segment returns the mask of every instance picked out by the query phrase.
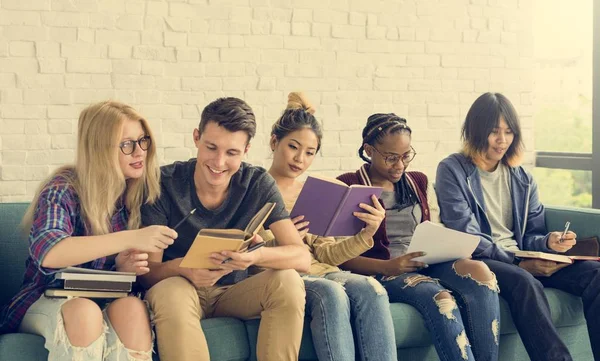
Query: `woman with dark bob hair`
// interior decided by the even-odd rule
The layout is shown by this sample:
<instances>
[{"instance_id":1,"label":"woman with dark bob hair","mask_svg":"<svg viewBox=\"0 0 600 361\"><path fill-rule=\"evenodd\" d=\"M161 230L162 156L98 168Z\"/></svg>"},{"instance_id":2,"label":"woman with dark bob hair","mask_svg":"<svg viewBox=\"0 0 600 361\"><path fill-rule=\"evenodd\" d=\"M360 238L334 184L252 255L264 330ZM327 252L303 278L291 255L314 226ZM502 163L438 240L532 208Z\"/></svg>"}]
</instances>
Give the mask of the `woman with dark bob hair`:
<instances>
[{"instance_id":1,"label":"woman with dark bob hair","mask_svg":"<svg viewBox=\"0 0 600 361\"><path fill-rule=\"evenodd\" d=\"M436 189L441 212L441 220L447 227L480 236L480 242L472 257L483 260L496 275L501 291L500 295L508 302L513 319L531 360L535 361L572 360L568 350L560 338L552 322L549 304L544 293L544 287L556 288L581 297L583 302L594 357L596 361L600 360L600 262L579 261L571 265L536 259L519 259L513 252L524 250L558 253L567 252L576 242L576 235L571 231L561 238L562 232L548 232L545 223L545 210L538 198L537 186L531 175L520 165L523 151L522 134L517 112L509 100L500 93L485 93L478 98L471 107L462 128L463 151L445 158L438 166Z\"/></svg>"}]
</instances>

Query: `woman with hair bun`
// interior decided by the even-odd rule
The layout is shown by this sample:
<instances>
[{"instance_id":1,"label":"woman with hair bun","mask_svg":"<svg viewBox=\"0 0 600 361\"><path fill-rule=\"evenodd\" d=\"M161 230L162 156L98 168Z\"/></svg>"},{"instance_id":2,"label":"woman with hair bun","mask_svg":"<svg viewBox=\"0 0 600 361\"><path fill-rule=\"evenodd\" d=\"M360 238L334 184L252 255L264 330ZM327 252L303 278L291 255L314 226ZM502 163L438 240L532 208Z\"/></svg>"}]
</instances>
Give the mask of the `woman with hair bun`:
<instances>
[{"instance_id":1,"label":"woman with hair bun","mask_svg":"<svg viewBox=\"0 0 600 361\"><path fill-rule=\"evenodd\" d=\"M313 344L320 361L375 360L397 361L397 355L393 325L386 291L374 278L341 271L337 266L342 263L361 254L373 246L373 236L384 216L383 209L373 196L373 205L361 204L365 212L355 214L358 218L366 222L365 228L355 236L339 239L316 236L309 233L310 226L300 215L293 220L312 256L310 271L304 277L306 293L306 315L310 316ZM283 196L288 211L292 209L303 185L298 179L310 166L321 146L322 133L321 126L313 115L315 110L302 93L289 93L287 107L272 128L270 144L274 159L269 170ZM262 234L266 241L276 242L268 231Z\"/></svg>"}]
</instances>

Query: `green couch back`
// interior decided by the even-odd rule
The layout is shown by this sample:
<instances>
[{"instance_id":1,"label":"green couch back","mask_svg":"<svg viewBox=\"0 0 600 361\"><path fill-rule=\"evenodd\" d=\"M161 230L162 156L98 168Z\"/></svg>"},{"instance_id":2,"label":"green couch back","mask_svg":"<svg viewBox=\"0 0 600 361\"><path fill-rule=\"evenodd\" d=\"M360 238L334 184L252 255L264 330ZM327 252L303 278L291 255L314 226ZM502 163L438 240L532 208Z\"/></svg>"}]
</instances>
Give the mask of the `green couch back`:
<instances>
[{"instance_id":1,"label":"green couch back","mask_svg":"<svg viewBox=\"0 0 600 361\"><path fill-rule=\"evenodd\" d=\"M25 268L25 263L28 253L28 247L27 236L21 229L19 225L29 203L0 203L0 275L0 305L7 303L10 299L18 290L22 281Z\"/></svg>"}]
</instances>

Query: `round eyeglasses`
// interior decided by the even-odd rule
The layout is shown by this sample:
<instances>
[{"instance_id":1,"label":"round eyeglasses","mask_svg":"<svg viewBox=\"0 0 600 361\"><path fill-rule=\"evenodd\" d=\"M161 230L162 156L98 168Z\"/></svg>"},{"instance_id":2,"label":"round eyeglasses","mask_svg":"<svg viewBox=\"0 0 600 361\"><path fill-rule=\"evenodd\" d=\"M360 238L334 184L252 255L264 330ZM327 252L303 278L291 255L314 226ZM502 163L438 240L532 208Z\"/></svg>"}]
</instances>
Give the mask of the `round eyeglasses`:
<instances>
[{"instance_id":1,"label":"round eyeglasses","mask_svg":"<svg viewBox=\"0 0 600 361\"><path fill-rule=\"evenodd\" d=\"M119 147L122 153L126 155L131 155L135 150L138 145L143 151L147 151L152 143L150 136L145 136L135 140L127 140L120 143Z\"/></svg>"},{"instance_id":2,"label":"round eyeglasses","mask_svg":"<svg viewBox=\"0 0 600 361\"><path fill-rule=\"evenodd\" d=\"M387 166L392 166L396 164L400 161L402 161L403 165L406 166L413 160L416 155L416 152L412 146L411 146L409 151L401 155L393 154L395 155L385 155L379 151L375 146L371 147L383 158Z\"/></svg>"}]
</instances>

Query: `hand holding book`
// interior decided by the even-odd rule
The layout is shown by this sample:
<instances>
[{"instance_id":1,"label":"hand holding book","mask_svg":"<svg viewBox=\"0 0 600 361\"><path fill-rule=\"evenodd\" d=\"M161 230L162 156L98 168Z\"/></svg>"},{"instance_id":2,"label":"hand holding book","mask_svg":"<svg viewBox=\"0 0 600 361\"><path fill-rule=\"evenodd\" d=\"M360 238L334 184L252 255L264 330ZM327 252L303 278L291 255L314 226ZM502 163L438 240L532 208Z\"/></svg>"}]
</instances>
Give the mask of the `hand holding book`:
<instances>
[{"instance_id":1,"label":"hand holding book","mask_svg":"<svg viewBox=\"0 0 600 361\"><path fill-rule=\"evenodd\" d=\"M215 265L215 268L219 268L229 270L244 270L251 266L260 262L260 252L253 252L264 245L264 241L260 235L256 234L252 239L250 246L245 250L240 252L238 251L230 251L226 250L216 253L211 254L210 259Z\"/></svg>"},{"instance_id":2,"label":"hand holding book","mask_svg":"<svg viewBox=\"0 0 600 361\"><path fill-rule=\"evenodd\" d=\"M267 219L275 206L275 203L266 203L251 220L244 230L234 229L201 229L198 233L192 245L181 262L180 267L204 269L221 269L221 263L230 256L224 256L224 254L229 255L244 253L252 243L259 243L253 240L262 238L255 238L259 230ZM253 255L248 258L252 259L257 255ZM244 257L244 262L250 261ZM222 253L224 252L233 252L231 253Z\"/></svg>"},{"instance_id":3,"label":"hand holding book","mask_svg":"<svg viewBox=\"0 0 600 361\"><path fill-rule=\"evenodd\" d=\"M304 215L300 215L291 219L299 233L301 239L305 239L304 238L309 231L308 227L310 223L309 221L304 221L305 217Z\"/></svg>"},{"instance_id":4,"label":"hand holding book","mask_svg":"<svg viewBox=\"0 0 600 361\"><path fill-rule=\"evenodd\" d=\"M368 212L353 212L354 216L361 220L361 221L365 222L365 227L362 231L364 235L368 238L373 237L379 228L386 215L386 211L385 210L375 195L371 195L372 205L364 203L360 203L359 207Z\"/></svg>"},{"instance_id":5,"label":"hand holding book","mask_svg":"<svg viewBox=\"0 0 600 361\"><path fill-rule=\"evenodd\" d=\"M356 211L352 213L355 217L365 223L365 227L361 230L366 238L371 238L376 233L385 217L385 210L375 195L371 195L371 204L359 203L360 208L367 212L358 212ZM303 239L310 229L308 226L310 225L310 221L305 221L305 215L299 215L292 219L292 221L296 227L302 239Z\"/></svg>"},{"instance_id":6,"label":"hand holding book","mask_svg":"<svg viewBox=\"0 0 600 361\"><path fill-rule=\"evenodd\" d=\"M349 186L338 180L319 177L309 176L306 181L290 213L291 218L295 219L299 216L304 216L303 221L310 221L310 234L322 236L352 236L360 232L365 226L365 221L355 215L367 209L358 205L372 203L372 195L380 196L383 190L381 187L354 185Z\"/></svg>"},{"instance_id":7,"label":"hand holding book","mask_svg":"<svg viewBox=\"0 0 600 361\"><path fill-rule=\"evenodd\" d=\"M523 260L519 263L519 267L526 270L534 276L541 277L549 277L557 271L570 265L570 263L560 263L552 261L540 259L527 259Z\"/></svg>"}]
</instances>

